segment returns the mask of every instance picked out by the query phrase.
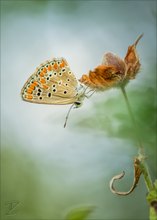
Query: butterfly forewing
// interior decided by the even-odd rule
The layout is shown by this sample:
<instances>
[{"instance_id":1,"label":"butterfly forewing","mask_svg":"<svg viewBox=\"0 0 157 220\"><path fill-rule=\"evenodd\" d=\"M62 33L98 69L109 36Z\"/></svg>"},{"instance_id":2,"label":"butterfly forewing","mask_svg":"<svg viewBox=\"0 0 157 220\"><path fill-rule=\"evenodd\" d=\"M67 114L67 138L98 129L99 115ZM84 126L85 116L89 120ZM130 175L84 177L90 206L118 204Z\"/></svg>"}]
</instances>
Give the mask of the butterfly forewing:
<instances>
[{"instance_id":1,"label":"butterfly forewing","mask_svg":"<svg viewBox=\"0 0 157 220\"><path fill-rule=\"evenodd\" d=\"M47 61L39 66L36 70L27 81L22 89L21 94L22 94L22 98L26 101L37 103L54 104L68 104L73 103L78 100L77 99L78 93L77 89L78 83L74 75L71 71L66 60L63 58L54 58L54 59Z\"/></svg>"}]
</instances>

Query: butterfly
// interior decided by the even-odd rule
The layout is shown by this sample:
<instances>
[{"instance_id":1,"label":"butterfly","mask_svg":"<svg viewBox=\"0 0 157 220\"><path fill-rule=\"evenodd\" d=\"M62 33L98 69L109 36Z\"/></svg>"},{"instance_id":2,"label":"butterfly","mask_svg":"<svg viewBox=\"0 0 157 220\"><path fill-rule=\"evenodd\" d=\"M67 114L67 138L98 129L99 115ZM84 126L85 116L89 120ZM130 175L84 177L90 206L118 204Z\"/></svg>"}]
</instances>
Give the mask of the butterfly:
<instances>
[{"instance_id":1,"label":"butterfly","mask_svg":"<svg viewBox=\"0 0 157 220\"><path fill-rule=\"evenodd\" d=\"M64 127L66 126L66 122L68 118L69 113L73 106L77 107L76 108L80 107L86 95L85 94L85 87L84 87L80 84L71 70L67 62L64 58L53 58L52 60L48 60L40 65L40 66L36 68L35 72L31 75L24 85L21 91L22 100L34 103L43 104L52 104L61 105L72 104L71 108L70 108L65 121Z\"/></svg>"}]
</instances>

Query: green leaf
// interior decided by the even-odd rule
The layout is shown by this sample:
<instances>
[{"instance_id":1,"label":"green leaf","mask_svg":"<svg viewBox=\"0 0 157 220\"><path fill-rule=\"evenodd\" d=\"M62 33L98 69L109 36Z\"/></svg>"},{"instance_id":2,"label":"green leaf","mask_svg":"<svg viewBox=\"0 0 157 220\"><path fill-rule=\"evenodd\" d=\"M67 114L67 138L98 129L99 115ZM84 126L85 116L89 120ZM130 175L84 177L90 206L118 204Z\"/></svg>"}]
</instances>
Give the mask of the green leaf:
<instances>
[{"instance_id":1,"label":"green leaf","mask_svg":"<svg viewBox=\"0 0 157 220\"><path fill-rule=\"evenodd\" d=\"M92 212L95 207L93 206L85 206L83 207L75 208L73 209L67 214L65 219L68 220L83 220L87 219L87 218L91 212Z\"/></svg>"}]
</instances>

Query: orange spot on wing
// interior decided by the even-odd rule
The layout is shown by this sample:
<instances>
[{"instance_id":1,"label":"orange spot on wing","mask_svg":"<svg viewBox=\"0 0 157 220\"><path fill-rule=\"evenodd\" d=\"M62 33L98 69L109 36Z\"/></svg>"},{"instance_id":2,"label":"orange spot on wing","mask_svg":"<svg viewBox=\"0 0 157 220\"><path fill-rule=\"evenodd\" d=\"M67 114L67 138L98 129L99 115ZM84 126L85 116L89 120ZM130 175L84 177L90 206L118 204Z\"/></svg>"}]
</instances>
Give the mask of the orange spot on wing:
<instances>
[{"instance_id":1,"label":"orange spot on wing","mask_svg":"<svg viewBox=\"0 0 157 220\"><path fill-rule=\"evenodd\" d=\"M39 84L37 83L39 82L35 81L32 83L36 86Z\"/></svg>"},{"instance_id":2,"label":"orange spot on wing","mask_svg":"<svg viewBox=\"0 0 157 220\"><path fill-rule=\"evenodd\" d=\"M44 84L42 86L44 89L48 89L50 87Z\"/></svg>"},{"instance_id":3,"label":"orange spot on wing","mask_svg":"<svg viewBox=\"0 0 157 220\"><path fill-rule=\"evenodd\" d=\"M46 83L46 80L43 78L41 78L40 81L43 85L44 84Z\"/></svg>"},{"instance_id":4,"label":"orange spot on wing","mask_svg":"<svg viewBox=\"0 0 157 220\"><path fill-rule=\"evenodd\" d=\"M31 99L29 100L33 99L33 96L32 95L26 95L26 99Z\"/></svg>"},{"instance_id":5,"label":"orange spot on wing","mask_svg":"<svg viewBox=\"0 0 157 220\"><path fill-rule=\"evenodd\" d=\"M40 75L42 77L46 74L43 72L41 72Z\"/></svg>"},{"instance_id":6,"label":"orange spot on wing","mask_svg":"<svg viewBox=\"0 0 157 220\"><path fill-rule=\"evenodd\" d=\"M35 81L35 83L34 81L31 85L35 87L39 84Z\"/></svg>"},{"instance_id":7,"label":"orange spot on wing","mask_svg":"<svg viewBox=\"0 0 157 220\"><path fill-rule=\"evenodd\" d=\"M60 65L61 69L62 68L66 65L65 64L63 61Z\"/></svg>"},{"instance_id":8,"label":"orange spot on wing","mask_svg":"<svg viewBox=\"0 0 157 220\"><path fill-rule=\"evenodd\" d=\"M46 73L47 73L47 70L44 66L43 72Z\"/></svg>"},{"instance_id":9,"label":"orange spot on wing","mask_svg":"<svg viewBox=\"0 0 157 220\"><path fill-rule=\"evenodd\" d=\"M48 68L49 71L53 70L52 69L51 65L49 65Z\"/></svg>"},{"instance_id":10,"label":"orange spot on wing","mask_svg":"<svg viewBox=\"0 0 157 220\"><path fill-rule=\"evenodd\" d=\"M33 91L31 88L28 88L26 92L31 94Z\"/></svg>"},{"instance_id":11,"label":"orange spot on wing","mask_svg":"<svg viewBox=\"0 0 157 220\"><path fill-rule=\"evenodd\" d=\"M35 85L33 85L33 83L28 87L33 90L35 89Z\"/></svg>"},{"instance_id":12,"label":"orange spot on wing","mask_svg":"<svg viewBox=\"0 0 157 220\"><path fill-rule=\"evenodd\" d=\"M54 69L57 69L58 67L57 63L56 63L53 65Z\"/></svg>"}]
</instances>

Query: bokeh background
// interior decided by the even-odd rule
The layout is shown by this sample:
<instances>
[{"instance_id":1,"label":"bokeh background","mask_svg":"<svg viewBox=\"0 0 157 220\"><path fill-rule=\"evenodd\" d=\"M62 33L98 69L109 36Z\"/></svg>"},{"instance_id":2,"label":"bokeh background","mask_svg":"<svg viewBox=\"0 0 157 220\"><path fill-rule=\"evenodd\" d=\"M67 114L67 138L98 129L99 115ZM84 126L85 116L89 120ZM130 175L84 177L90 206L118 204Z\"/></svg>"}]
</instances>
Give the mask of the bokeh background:
<instances>
[{"instance_id":1,"label":"bokeh background","mask_svg":"<svg viewBox=\"0 0 157 220\"><path fill-rule=\"evenodd\" d=\"M149 211L146 199L147 190L142 177L134 192L126 197L120 197L111 193L109 189L109 182L112 177L125 169L127 175L116 185L119 190L128 190L132 184L133 176L133 166L132 161L138 150L134 135L134 128L130 120L124 100L120 90L112 89L102 93L96 93L90 99L86 99L82 107L72 111L66 128L62 128L69 106L40 105L23 102L19 93L25 82L39 64L52 57L65 57L77 78L100 64L104 53L110 51L124 57L128 46L132 44L140 34L145 33L137 48L142 64L141 70L136 79L131 81L126 88L142 137L152 178L154 180L157 172L156 143L156 37L156 1L45 1L38 1L32 0L16 1L2 0L1 5L1 213L2 219L30 220L39 219L64 220L69 209L93 204L95 208L88 218L97 220L124 219L148 219Z\"/></svg>"}]
</instances>

